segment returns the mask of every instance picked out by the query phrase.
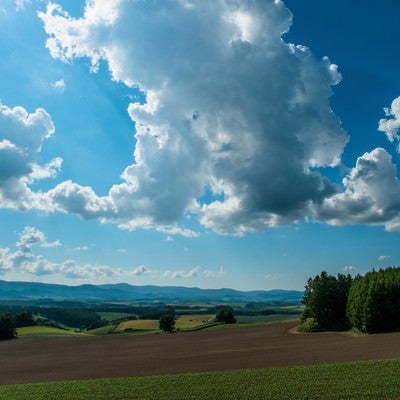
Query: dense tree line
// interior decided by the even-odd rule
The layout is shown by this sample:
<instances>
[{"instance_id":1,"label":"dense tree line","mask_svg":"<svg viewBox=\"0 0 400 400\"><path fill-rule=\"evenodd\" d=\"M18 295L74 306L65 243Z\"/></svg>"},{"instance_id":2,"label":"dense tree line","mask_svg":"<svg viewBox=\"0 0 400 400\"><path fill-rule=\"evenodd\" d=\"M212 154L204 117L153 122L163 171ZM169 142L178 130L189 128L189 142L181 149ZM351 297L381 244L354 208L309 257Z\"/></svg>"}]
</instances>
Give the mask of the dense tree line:
<instances>
[{"instance_id":1,"label":"dense tree line","mask_svg":"<svg viewBox=\"0 0 400 400\"><path fill-rule=\"evenodd\" d=\"M163 315L169 315L174 317L174 319L176 314L175 312L175 308L173 307L168 307L168 306L163 308L157 309L153 309L151 312L139 314L139 319L148 320L160 319Z\"/></svg>"},{"instance_id":2,"label":"dense tree line","mask_svg":"<svg viewBox=\"0 0 400 400\"><path fill-rule=\"evenodd\" d=\"M18 313L14 315L14 316L16 327L24 327L33 326L37 324L35 320L31 311L23 311L20 313Z\"/></svg>"},{"instance_id":3,"label":"dense tree line","mask_svg":"<svg viewBox=\"0 0 400 400\"><path fill-rule=\"evenodd\" d=\"M106 324L100 317L97 313L91 310L87 309L75 309L57 308L49 307L47 308L41 308L40 311L41 315L42 315L48 319L56 322L63 325L70 327L82 329L93 329L102 326Z\"/></svg>"},{"instance_id":4,"label":"dense tree line","mask_svg":"<svg viewBox=\"0 0 400 400\"><path fill-rule=\"evenodd\" d=\"M371 333L396 331L400 330L400 268L390 268L383 270L369 272L363 277L359 276L354 279L349 295L347 311L352 325L362 331Z\"/></svg>"},{"instance_id":5,"label":"dense tree line","mask_svg":"<svg viewBox=\"0 0 400 400\"><path fill-rule=\"evenodd\" d=\"M344 330L354 327L364 332L370 333L396 331L400 330L400 268L390 268L370 272L363 276L358 275L354 279L349 275L338 274L337 277L328 275L325 271L307 281L303 301L305 307L302 318L304 325L307 321L307 328L311 330Z\"/></svg>"},{"instance_id":6,"label":"dense tree line","mask_svg":"<svg viewBox=\"0 0 400 400\"><path fill-rule=\"evenodd\" d=\"M352 279L350 275L337 274L337 277L329 275L324 270L321 274L309 279L306 286L303 301L305 308L303 315L303 319L312 318L320 330L344 330L349 328L349 322L346 311L347 301Z\"/></svg>"},{"instance_id":7,"label":"dense tree line","mask_svg":"<svg viewBox=\"0 0 400 400\"><path fill-rule=\"evenodd\" d=\"M5 340L15 338L17 334L16 328L36 325L36 322L31 312L29 311L23 311L19 313L4 313L0 315L0 340Z\"/></svg>"},{"instance_id":8,"label":"dense tree line","mask_svg":"<svg viewBox=\"0 0 400 400\"><path fill-rule=\"evenodd\" d=\"M16 325L14 316L10 314L3 314L1 315L0 316L0 341L2 340L6 340L15 338L17 334L16 331Z\"/></svg>"}]
</instances>

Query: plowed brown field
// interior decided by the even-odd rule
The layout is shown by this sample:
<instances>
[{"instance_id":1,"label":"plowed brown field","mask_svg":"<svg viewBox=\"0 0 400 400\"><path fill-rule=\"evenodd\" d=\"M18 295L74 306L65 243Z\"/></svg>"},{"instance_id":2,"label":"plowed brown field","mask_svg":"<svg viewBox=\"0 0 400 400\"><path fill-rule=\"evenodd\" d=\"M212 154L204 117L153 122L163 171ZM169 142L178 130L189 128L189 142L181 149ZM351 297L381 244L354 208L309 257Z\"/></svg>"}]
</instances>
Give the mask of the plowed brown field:
<instances>
[{"instance_id":1,"label":"plowed brown field","mask_svg":"<svg viewBox=\"0 0 400 400\"><path fill-rule=\"evenodd\" d=\"M252 327L172 334L137 336L69 337L33 337L4 342L0 342L0 383L21 383L111 377L127 377L134 376L250 368L279 367L362 360L394 358L400 358L400 334L390 334L363 336L357 337L339 333L323 333L302 335L289 333L295 323L282 323L263 327Z\"/></svg>"}]
</instances>

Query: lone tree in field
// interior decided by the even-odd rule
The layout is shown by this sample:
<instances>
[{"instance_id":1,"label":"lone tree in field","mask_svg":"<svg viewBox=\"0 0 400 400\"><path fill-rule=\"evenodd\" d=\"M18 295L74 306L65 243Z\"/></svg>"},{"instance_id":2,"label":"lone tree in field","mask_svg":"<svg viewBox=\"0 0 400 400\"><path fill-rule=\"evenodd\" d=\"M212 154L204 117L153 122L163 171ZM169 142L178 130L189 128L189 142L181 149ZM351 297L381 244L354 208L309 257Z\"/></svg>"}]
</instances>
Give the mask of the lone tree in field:
<instances>
[{"instance_id":1,"label":"lone tree in field","mask_svg":"<svg viewBox=\"0 0 400 400\"><path fill-rule=\"evenodd\" d=\"M163 315L160 317L159 324L159 328L165 332L173 332L175 328L175 320L174 316L170 315Z\"/></svg>"},{"instance_id":2,"label":"lone tree in field","mask_svg":"<svg viewBox=\"0 0 400 400\"><path fill-rule=\"evenodd\" d=\"M222 322L228 324L236 323L236 319L234 316L233 311L231 307L224 307L217 312L215 320L217 321L215 322Z\"/></svg>"},{"instance_id":3,"label":"lone tree in field","mask_svg":"<svg viewBox=\"0 0 400 400\"><path fill-rule=\"evenodd\" d=\"M5 315L0 315L0 340L5 340L12 339L16 337L16 326L15 321L12 315L8 314L3 314Z\"/></svg>"}]
</instances>

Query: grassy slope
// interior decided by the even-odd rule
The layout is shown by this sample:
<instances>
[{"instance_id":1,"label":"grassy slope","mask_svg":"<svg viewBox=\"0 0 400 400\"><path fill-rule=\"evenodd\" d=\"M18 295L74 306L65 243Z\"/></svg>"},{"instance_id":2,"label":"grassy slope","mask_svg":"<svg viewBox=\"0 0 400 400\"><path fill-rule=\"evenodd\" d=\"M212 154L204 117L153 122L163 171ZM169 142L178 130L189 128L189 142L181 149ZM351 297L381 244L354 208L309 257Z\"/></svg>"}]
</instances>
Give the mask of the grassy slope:
<instances>
[{"instance_id":1,"label":"grassy slope","mask_svg":"<svg viewBox=\"0 0 400 400\"><path fill-rule=\"evenodd\" d=\"M0 400L46 400L50 399L65 400L96 400L101 399L114 400L141 399L139 400L186 399L211 400L256 399L288 399L292 400L301 399L355 399L363 400L370 399L400 399L400 360L388 360L291 368L251 370L209 373L114 379L103 379L87 381L75 381L27 385L8 385L0 386Z\"/></svg>"},{"instance_id":2,"label":"grassy slope","mask_svg":"<svg viewBox=\"0 0 400 400\"><path fill-rule=\"evenodd\" d=\"M159 321L157 320L128 320L130 321L125 321L120 323L116 329L116 332L121 332L127 329L149 330L157 330L159 327Z\"/></svg>"},{"instance_id":3,"label":"grassy slope","mask_svg":"<svg viewBox=\"0 0 400 400\"><path fill-rule=\"evenodd\" d=\"M86 331L87 334L92 335L103 335L112 334L115 332L115 328L119 325L115 324L112 324Z\"/></svg>"},{"instance_id":4,"label":"grassy slope","mask_svg":"<svg viewBox=\"0 0 400 400\"><path fill-rule=\"evenodd\" d=\"M31 336L53 336L53 335L80 336L84 335L83 333L75 332L71 330L66 330L53 327L41 326L33 326L29 327L25 327L19 328L17 330L18 337Z\"/></svg>"},{"instance_id":5,"label":"grassy slope","mask_svg":"<svg viewBox=\"0 0 400 400\"><path fill-rule=\"evenodd\" d=\"M191 329L203 325L210 319L215 315L209 314L201 315L186 315L179 317L176 321L175 327L181 329ZM148 330L159 330L159 320L131 320L129 321L125 321L120 323L116 329L116 332L121 332L127 329Z\"/></svg>"},{"instance_id":6,"label":"grassy slope","mask_svg":"<svg viewBox=\"0 0 400 400\"><path fill-rule=\"evenodd\" d=\"M176 320L176 324L175 327L181 329L188 329L195 328L199 326L205 325L208 321L214 317L214 315L208 314L201 314L199 315L185 315L180 317Z\"/></svg>"}]
</instances>

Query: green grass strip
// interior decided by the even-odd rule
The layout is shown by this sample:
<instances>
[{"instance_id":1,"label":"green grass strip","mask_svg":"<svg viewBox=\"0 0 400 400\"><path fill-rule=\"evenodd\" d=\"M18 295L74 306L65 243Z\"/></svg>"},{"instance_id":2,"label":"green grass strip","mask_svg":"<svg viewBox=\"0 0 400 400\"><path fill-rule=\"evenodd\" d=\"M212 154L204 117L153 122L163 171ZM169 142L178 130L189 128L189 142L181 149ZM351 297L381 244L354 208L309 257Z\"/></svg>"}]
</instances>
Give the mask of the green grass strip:
<instances>
[{"instance_id":1,"label":"green grass strip","mask_svg":"<svg viewBox=\"0 0 400 400\"><path fill-rule=\"evenodd\" d=\"M291 399L342 399L379 400L400 398L400 360L385 360L291 368L244 370L221 372L110 379L83 380L23 385L0 385L0 400L47 400L51 399L66 400L102 400L128 400L132 399L145 400L180 399L185 400L192 399L205 400L216 399L220 400Z\"/></svg>"},{"instance_id":2,"label":"green grass strip","mask_svg":"<svg viewBox=\"0 0 400 400\"><path fill-rule=\"evenodd\" d=\"M77 332L70 330L53 327L41 326L32 326L30 327L26 327L18 328L17 331L18 337L33 336L52 336L56 335L69 336L83 336L84 333Z\"/></svg>"}]
</instances>

